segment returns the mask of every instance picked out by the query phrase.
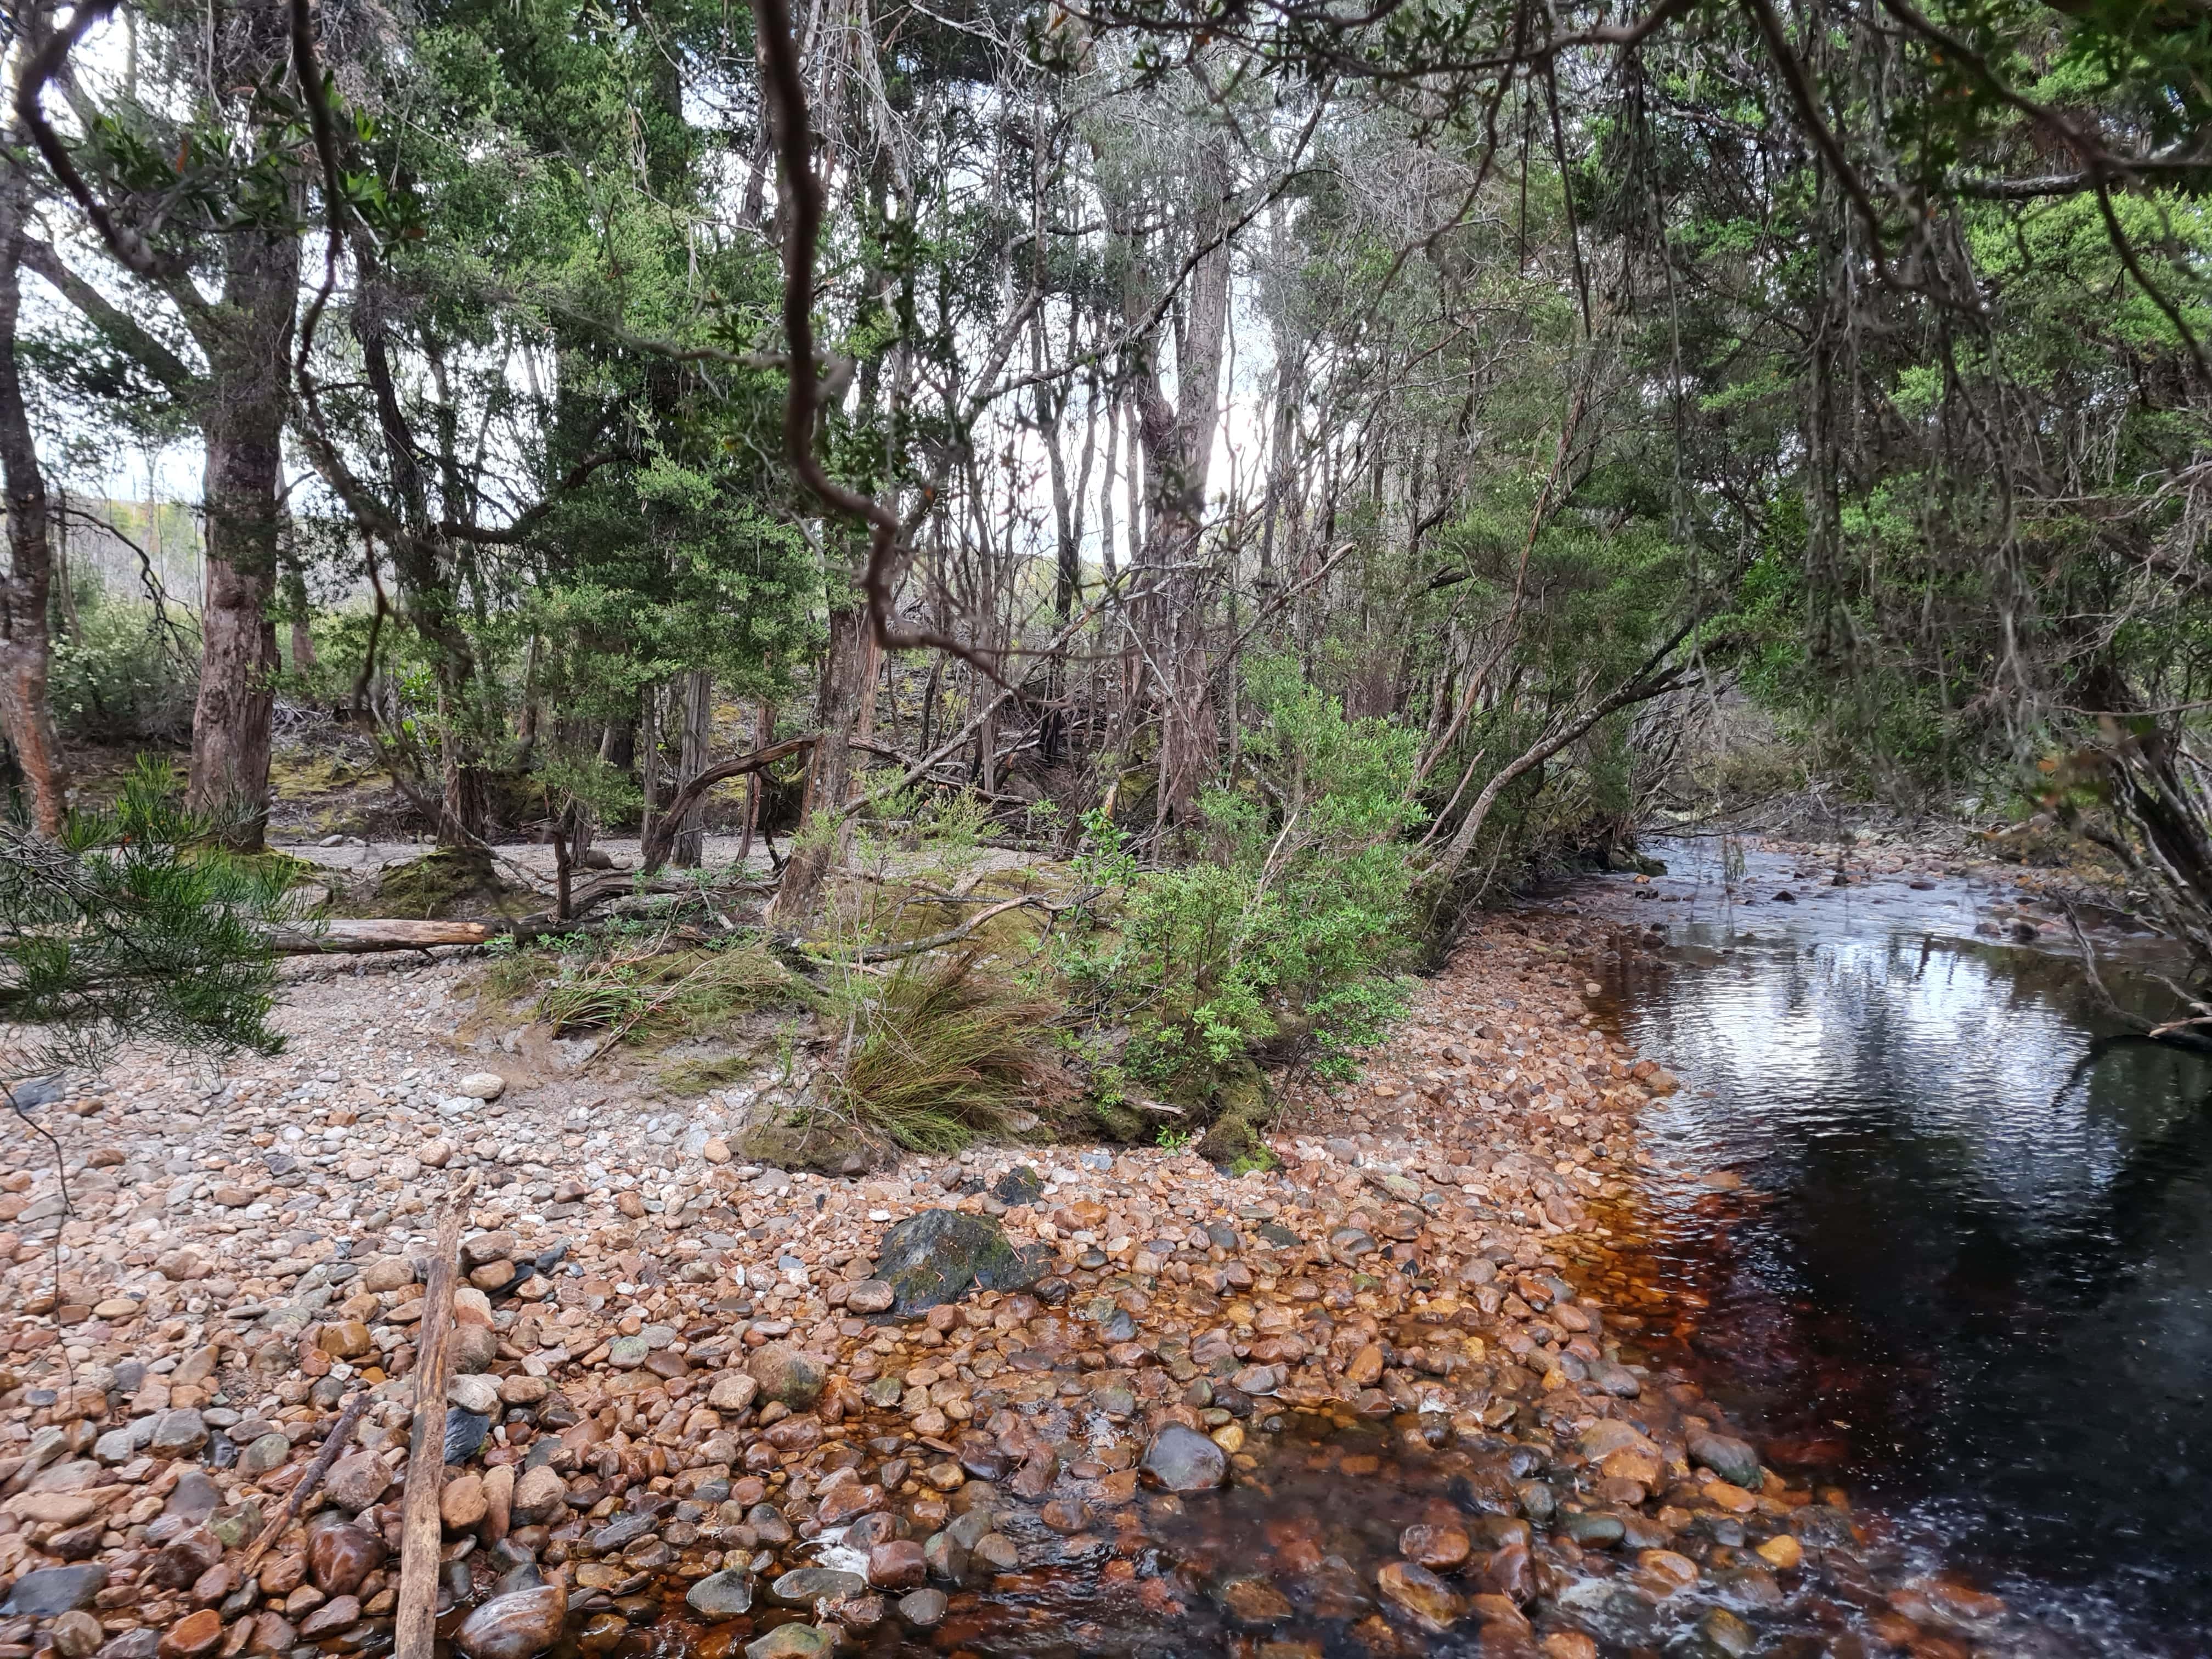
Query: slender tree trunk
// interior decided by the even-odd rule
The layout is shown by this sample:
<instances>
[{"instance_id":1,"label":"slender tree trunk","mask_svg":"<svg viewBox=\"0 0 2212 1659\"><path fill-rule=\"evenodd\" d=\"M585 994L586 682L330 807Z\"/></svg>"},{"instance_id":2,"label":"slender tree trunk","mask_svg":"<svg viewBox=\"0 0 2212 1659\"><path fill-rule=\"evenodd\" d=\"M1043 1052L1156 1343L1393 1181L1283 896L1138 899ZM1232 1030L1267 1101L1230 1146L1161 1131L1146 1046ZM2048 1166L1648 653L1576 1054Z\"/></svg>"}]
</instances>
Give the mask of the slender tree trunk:
<instances>
[{"instance_id":1,"label":"slender tree trunk","mask_svg":"<svg viewBox=\"0 0 2212 1659\"><path fill-rule=\"evenodd\" d=\"M1144 449L1146 506L1142 564L1162 591L1142 605L1139 616L1161 679L1157 690L1161 721L1157 822L1161 829L1189 827L1198 820L1200 793L1212 774L1220 744L1206 649L1205 606L1208 584L1197 564L1214 436L1229 307L1231 256L1225 241L1200 256L1191 275L1188 306L1176 353L1176 401L1170 406L1160 387L1156 361L1138 375L1138 422ZM1228 218L1230 180L1224 138L1216 133L1204 142L1193 181L1192 235L1200 246L1220 237Z\"/></svg>"},{"instance_id":2,"label":"slender tree trunk","mask_svg":"<svg viewBox=\"0 0 2212 1659\"><path fill-rule=\"evenodd\" d=\"M213 345L209 405L205 416L206 580L202 672L195 710L189 800L192 809L219 822L225 842L245 851L260 848L268 811L273 680L280 663L270 606L277 577L283 430L288 406L289 355L298 288L299 243L291 236L247 230L228 238L224 249L226 331Z\"/></svg>"},{"instance_id":3,"label":"slender tree trunk","mask_svg":"<svg viewBox=\"0 0 2212 1659\"><path fill-rule=\"evenodd\" d=\"M68 775L48 696L50 652L48 608L52 572L50 514L46 486L21 390L15 347L20 302L19 263L29 189L20 171L10 167L0 179L0 481L4 479L9 568L0 585L0 721L30 793L30 815L41 835L59 835L67 807Z\"/></svg>"},{"instance_id":4,"label":"slender tree trunk","mask_svg":"<svg viewBox=\"0 0 2212 1659\"><path fill-rule=\"evenodd\" d=\"M810 754L799 832L771 910L775 920L784 926L806 915L826 873L839 860L846 836L845 814L854 776L854 742L864 705L873 690L865 608L854 604L831 611L817 708L818 738Z\"/></svg>"},{"instance_id":5,"label":"slender tree trunk","mask_svg":"<svg viewBox=\"0 0 2212 1659\"><path fill-rule=\"evenodd\" d=\"M714 691L713 675L704 669L693 669L685 675L678 787L687 784L710 764L711 724ZM704 834L704 797L688 810L677 829L670 861L680 868L698 868L702 861Z\"/></svg>"}]
</instances>

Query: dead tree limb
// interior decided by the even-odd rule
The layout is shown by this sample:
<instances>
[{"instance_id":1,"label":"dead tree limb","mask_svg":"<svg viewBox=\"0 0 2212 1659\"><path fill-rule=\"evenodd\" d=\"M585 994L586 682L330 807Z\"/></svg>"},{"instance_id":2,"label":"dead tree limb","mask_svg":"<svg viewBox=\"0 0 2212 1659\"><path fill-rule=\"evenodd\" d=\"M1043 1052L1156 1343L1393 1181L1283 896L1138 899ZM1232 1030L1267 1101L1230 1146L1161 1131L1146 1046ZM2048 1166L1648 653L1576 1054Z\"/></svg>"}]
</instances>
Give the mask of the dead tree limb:
<instances>
[{"instance_id":1,"label":"dead tree limb","mask_svg":"<svg viewBox=\"0 0 2212 1659\"><path fill-rule=\"evenodd\" d=\"M238 1566L242 1577L252 1577L266 1551L298 1516L307 1499L319 1488L330 1468L353 1437L357 1423L369 1401L369 1390L362 1388L350 1395L304 1476L295 1484L278 1515L264 1527L248 1548Z\"/></svg>"}]
</instances>

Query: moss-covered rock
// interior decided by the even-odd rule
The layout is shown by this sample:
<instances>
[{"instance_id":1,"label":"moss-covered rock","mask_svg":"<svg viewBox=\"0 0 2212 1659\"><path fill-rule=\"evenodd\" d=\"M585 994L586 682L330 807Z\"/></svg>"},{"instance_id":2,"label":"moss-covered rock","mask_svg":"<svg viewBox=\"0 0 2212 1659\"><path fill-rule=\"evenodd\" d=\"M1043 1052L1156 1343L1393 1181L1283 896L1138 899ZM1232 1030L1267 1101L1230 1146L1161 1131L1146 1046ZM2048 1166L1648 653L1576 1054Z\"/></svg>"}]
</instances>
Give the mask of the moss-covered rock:
<instances>
[{"instance_id":1,"label":"moss-covered rock","mask_svg":"<svg viewBox=\"0 0 2212 1659\"><path fill-rule=\"evenodd\" d=\"M503 911L521 891L500 880L491 854L483 848L441 848L381 872L374 889L374 914L398 918L431 919L453 916L465 908Z\"/></svg>"},{"instance_id":2,"label":"moss-covered rock","mask_svg":"<svg viewBox=\"0 0 2212 1659\"><path fill-rule=\"evenodd\" d=\"M806 1124L759 1126L746 1131L739 1142L740 1155L747 1161L787 1170L804 1169L827 1174L859 1174L871 1167L877 1154L847 1127Z\"/></svg>"}]
</instances>

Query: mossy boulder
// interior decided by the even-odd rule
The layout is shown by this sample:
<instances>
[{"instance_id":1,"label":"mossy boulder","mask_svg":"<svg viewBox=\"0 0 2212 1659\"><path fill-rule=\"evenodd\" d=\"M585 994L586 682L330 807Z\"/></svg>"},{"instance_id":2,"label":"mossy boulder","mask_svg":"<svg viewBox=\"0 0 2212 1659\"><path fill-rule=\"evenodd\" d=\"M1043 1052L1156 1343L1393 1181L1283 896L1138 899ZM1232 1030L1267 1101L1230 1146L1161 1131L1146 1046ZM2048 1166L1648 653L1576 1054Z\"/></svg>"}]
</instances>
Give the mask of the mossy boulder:
<instances>
[{"instance_id":1,"label":"mossy boulder","mask_svg":"<svg viewBox=\"0 0 2212 1659\"><path fill-rule=\"evenodd\" d=\"M739 1152L746 1161L787 1170L810 1170L826 1174L859 1174L871 1167L874 1157L870 1147L847 1127L811 1124L759 1126L746 1131L739 1142Z\"/></svg>"},{"instance_id":2,"label":"mossy boulder","mask_svg":"<svg viewBox=\"0 0 2212 1659\"><path fill-rule=\"evenodd\" d=\"M433 919L453 916L465 908L502 912L521 890L501 881L490 854L483 848L439 848L423 856L386 869L379 877L374 890L374 914L398 918Z\"/></svg>"}]
</instances>

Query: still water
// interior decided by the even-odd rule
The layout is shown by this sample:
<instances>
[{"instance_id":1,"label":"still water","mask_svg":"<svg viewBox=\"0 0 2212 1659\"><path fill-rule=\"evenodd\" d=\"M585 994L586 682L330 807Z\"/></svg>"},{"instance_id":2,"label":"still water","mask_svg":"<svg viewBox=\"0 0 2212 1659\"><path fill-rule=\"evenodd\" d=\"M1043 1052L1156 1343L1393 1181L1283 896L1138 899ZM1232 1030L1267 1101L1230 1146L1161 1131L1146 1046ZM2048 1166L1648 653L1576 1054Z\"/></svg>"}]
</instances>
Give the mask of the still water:
<instances>
[{"instance_id":1,"label":"still water","mask_svg":"<svg viewBox=\"0 0 2212 1659\"><path fill-rule=\"evenodd\" d=\"M2212 1653L2212 1061L2118 1036L2073 960L1976 937L1996 894L1952 880L1916 891L1900 877L1832 888L1826 872L1758 854L1731 898L1711 843L1668 846L1658 898L1632 903L1617 886L1607 908L1667 927L1663 961L1615 984L1623 1034L1680 1073L1685 1086L1645 1116L1656 1173L1644 1206L1656 1268L1682 1291L1677 1333L1717 1395L1765 1436L1771 1462L1834 1479L1893 1518L1904 1536L2094 1651ZM2151 979L2106 967L2114 994L2163 1016L2172 1001ZM1741 1176L1740 1188L1697 1180L1718 1171Z\"/></svg>"}]
</instances>

